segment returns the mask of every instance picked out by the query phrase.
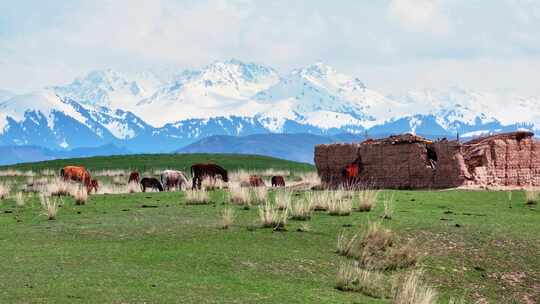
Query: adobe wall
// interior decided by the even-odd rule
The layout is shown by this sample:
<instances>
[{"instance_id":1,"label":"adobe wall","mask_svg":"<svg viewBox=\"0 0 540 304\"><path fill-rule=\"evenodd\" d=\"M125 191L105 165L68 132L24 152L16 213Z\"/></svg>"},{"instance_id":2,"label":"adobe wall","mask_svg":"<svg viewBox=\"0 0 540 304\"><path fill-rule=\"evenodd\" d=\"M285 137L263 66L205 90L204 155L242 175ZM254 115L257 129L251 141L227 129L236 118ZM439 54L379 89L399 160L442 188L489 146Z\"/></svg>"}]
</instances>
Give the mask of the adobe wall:
<instances>
[{"instance_id":1,"label":"adobe wall","mask_svg":"<svg viewBox=\"0 0 540 304\"><path fill-rule=\"evenodd\" d=\"M533 138L530 132L514 132L472 140L463 144L457 141L440 141L432 143L422 138L411 135L393 136L385 139L368 141L362 143L319 145L315 147L315 163L321 180L326 186L335 187L342 185L345 179L342 175L343 168L356 161L361 162L361 170L357 181L368 186L378 188L411 189L434 188L449 188L467 185L476 186L540 186L540 142ZM428 146L435 151L437 158L436 162L430 162L427 151Z\"/></svg>"},{"instance_id":2,"label":"adobe wall","mask_svg":"<svg viewBox=\"0 0 540 304\"><path fill-rule=\"evenodd\" d=\"M532 137L533 134L528 132L515 132L482 138L465 143L463 149L463 153L471 178L467 180L466 185L497 186L540 186L540 142Z\"/></svg>"}]
</instances>

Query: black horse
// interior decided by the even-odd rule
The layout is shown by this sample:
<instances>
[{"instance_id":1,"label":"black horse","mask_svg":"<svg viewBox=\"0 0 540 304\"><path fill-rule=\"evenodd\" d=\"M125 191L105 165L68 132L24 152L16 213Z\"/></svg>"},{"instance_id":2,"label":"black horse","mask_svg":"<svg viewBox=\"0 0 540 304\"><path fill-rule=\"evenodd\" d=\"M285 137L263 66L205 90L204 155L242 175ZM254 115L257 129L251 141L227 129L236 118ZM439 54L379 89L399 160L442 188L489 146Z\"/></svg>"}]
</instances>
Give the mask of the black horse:
<instances>
[{"instance_id":1,"label":"black horse","mask_svg":"<svg viewBox=\"0 0 540 304\"><path fill-rule=\"evenodd\" d=\"M228 182L228 174L226 170L220 166L215 164L195 164L191 166L191 172L193 179L193 184L192 188L194 189L196 188L201 189L202 181L206 177L214 179L217 175L221 176L221 177L224 182Z\"/></svg>"},{"instance_id":2,"label":"black horse","mask_svg":"<svg viewBox=\"0 0 540 304\"><path fill-rule=\"evenodd\" d=\"M159 180L155 178L144 177L140 182L141 186L143 192L146 192L146 188L157 189L161 192L164 191L163 187Z\"/></svg>"}]
</instances>

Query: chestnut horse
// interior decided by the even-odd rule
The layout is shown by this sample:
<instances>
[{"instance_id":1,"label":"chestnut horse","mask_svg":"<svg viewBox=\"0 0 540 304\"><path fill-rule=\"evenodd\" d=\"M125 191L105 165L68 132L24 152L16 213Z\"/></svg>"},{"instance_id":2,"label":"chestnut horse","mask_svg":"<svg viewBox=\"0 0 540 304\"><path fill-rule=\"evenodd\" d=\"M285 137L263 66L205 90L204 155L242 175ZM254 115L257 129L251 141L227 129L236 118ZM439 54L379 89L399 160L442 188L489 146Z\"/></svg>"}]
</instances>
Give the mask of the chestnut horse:
<instances>
[{"instance_id":1,"label":"chestnut horse","mask_svg":"<svg viewBox=\"0 0 540 304\"><path fill-rule=\"evenodd\" d=\"M260 176L255 175L251 175L249 178L249 183L251 187L264 187L266 186L264 182Z\"/></svg>"},{"instance_id":2,"label":"chestnut horse","mask_svg":"<svg viewBox=\"0 0 540 304\"><path fill-rule=\"evenodd\" d=\"M283 176L272 176L271 181L272 187L284 187L285 185L285 181Z\"/></svg>"},{"instance_id":3,"label":"chestnut horse","mask_svg":"<svg viewBox=\"0 0 540 304\"><path fill-rule=\"evenodd\" d=\"M191 172L193 180L193 184L192 188L194 189L196 188L201 189L202 181L206 177L210 178L215 179L217 175L221 176L221 177L224 182L228 182L228 174L226 170L222 167L218 165L214 164L195 164L191 166Z\"/></svg>"},{"instance_id":4,"label":"chestnut horse","mask_svg":"<svg viewBox=\"0 0 540 304\"><path fill-rule=\"evenodd\" d=\"M86 188L89 193L92 189L92 181L90 173L86 169L85 167L81 166L65 166L60 172L61 177L66 181L72 181L81 182Z\"/></svg>"},{"instance_id":5,"label":"chestnut horse","mask_svg":"<svg viewBox=\"0 0 540 304\"><path fill-rule=\"evenodd\" d=\"M132 173L131 171L128 181L128 183L133 183L131 182L139 183L140 181L140 175L138 171L133 171Z\"/></svg>"}]
</instances>

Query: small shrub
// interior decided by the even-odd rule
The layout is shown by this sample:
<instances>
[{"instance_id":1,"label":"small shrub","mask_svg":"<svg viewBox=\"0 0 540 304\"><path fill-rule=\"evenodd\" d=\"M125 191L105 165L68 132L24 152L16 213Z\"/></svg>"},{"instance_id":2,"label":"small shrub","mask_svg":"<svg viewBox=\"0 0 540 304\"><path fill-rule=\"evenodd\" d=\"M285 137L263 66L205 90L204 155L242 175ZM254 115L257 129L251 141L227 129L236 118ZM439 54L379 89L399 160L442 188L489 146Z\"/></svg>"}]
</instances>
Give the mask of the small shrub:
<instances>
[{"instance_id":1,"label":"small shrub","mask_svg":"<svg viewBox=\"0 0 540 304\"><path fill-rule=\"evenodd\" d=\"M395 289L395 293L393 299L393 304L435 304L437 301L437 295L436 291L423 283L421 279L422 275L422 271L413 271L404 278L399 286Z\"/></svg>"},{"instance_id":2,"label":"small shrub","mask_svg":"<svg viewBox=\"0 0 540 304\"><path fill-rule=\"evenodd\" d=\"M208 204L210 201L208 192L204 190L189 190L185 192L186 194L186 203L189 204L195 205L202 204Z\"/></svg>"},{"instance_id":3,"label":"small shrub","mask_svg":"<svg viewBox=\"0 0 540 304\"><path fill-rule=\"evenodd\" d=\"M376 190L364 189L359 192L359 203L358 210L361 212L367 212L371 210L375 207L377 198L380 191Z\"/></svg>"},{"instance_id":4,"label":"small shrub","mask_svg":"<svg viewBox=\"0 0 540 304\"><path fill-rule=\"evenodd\" d=\"M311 202L308 198L304 200L295 202L290 205L290 210L289 208L291 219L296 220L307 220L311 219L312 213L312 209Z\"/></svg>"},{"instance_id":5,"label":"small shrub","mask_svg":"<svg viewBox=\"0 0 540 304\"><path fill-rule=\"evenodd\" d=\"M306 223L302 223L298 229L296 230L299 232L309 232L311 231L311 227L310 225Z\"/></svg>"},{"instance_id":6,"label":"small shrub","mask_svg":"<svg viewBox=\"0 0 540 304\"><path fill-rule=\"evenodd\" d=\"M227 207L225 208L224 208L221 214L221 228L223 229L227 229L231 226L234 221L234 211L232 208L228 207Z\"/></svg>"},{"instance_id":7,"label":"small shrub","mask_svg":"<svg viewBox=\"0 0 540 304\"><path fill-rule=\"evenodd\" d=\"M284 227L287 221L287 216L288 210L280 212L275 205L271 204L271 203L267 201L259 206L259 218L262 226L266 228L277 228Z\"/></svg>"},{"instance_id":8,"label":"small shrub","mask_svg":"<svg viewBox=\"0 0 540 304\"><path fill-rule=\"evenodd\" d=\"M538 203L538 202L540 191L527 189L526 191L525 189L526 200L526 204L530 205L534 205Z\"/></svg>"},{"instance_id":9,"label":"small shrub","mask_svg":"<svg viewBox=\"0 0 540 304\"><path fill-rule=\"evenodd\" d=\"M384 267L381 267L387 270L394 270L411 267L416 265L420 256L418 251L414 244L410 243L398 248L392 248L388 254L384 263Z\"/></svg>"},{"instance_id":10,"label":"small shrub","mask_svg":"<svg viewBox=\"0 0 540 304\"><path fill-rule=\"evenodd\" d=\"M337 200L332 200L328 205L328 213L333 216L347 216L351 214L352 212L352 203L350 200L342 199L335 199Z\"/></svg>"},{"instance_id":11,"label":"small shrub","mask_svg":"<svg viewBox=\"0 0 540 304\"><path fill-rule=\"evenodd\" d=\"M384 276L379 273L359 268L356 262L346 262L339 265L336 282L336 289L343 291L350 291L359 292L368 296L376 298L380 298L384 296L385 290L385 285Z\"/></svg>"},{"instance_id":12,"label":"small shrub","mask_svg":"<svg viewBox=\"0 0 540 304\"><path fill-rule=\"evenodd\" d=\"M54 220L57 218L57 214L59 209L59 205L57 201L50 198L44 195L40 196L40 201L42 206L45 210L45 215L47 216L48 220Z\"/></svg>"},{"instance_id":13,"label":"small shrub","mask_svg":"<svg viewBox=\"0 0 540 304\"><path fill-rule=\"evenodd\" d=\"M88 194L87 190L82 187L78 187L78 188L73 195L75 202L76 205L85 205L88 199Z\"/></svg>"},{"instance_id":14,"label":"small shrub","mask_svg":"<svg viewBox=\"0 0 540 304\"><path fill-rule=\"evenodd\" d=\"M9 197L10 189L10 187L6 184L0 184L0 200L1 200L5 199Z\"/></svg>"},{"instance_id":15,"label":"small shrub","mask_svg":"<svg viewBox=\"0 0 540 304\"><path fill-rule=\"evenodd\" d=\"M25 197L23 193L22 192L18 192L15 196L15 200L16 204L17 207L21 207L25 206Z\"/></svg>"}]
</instances>

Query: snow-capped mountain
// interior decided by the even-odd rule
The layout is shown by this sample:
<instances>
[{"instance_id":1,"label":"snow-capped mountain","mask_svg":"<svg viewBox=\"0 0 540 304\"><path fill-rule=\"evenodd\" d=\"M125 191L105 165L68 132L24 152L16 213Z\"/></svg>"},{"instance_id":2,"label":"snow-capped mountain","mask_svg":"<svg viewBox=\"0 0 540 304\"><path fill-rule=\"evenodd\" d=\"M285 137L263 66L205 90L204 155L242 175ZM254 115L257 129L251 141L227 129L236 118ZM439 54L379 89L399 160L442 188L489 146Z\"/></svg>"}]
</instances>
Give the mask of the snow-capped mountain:
<instances>
[{"instance_id":1,"label":"snow-capped mountain","mask_svg":"<svg viewBox=\"0 0 540 304\"><path fill-rule=\"evenodd\" d=\"M215 62L199 70L180 71L173 77L160 77L153 73L128 74L111 70L95 71L64 86L49 87L38 92L21 95L0 91L0 145L34 145L54 149L69 149L114 144L136 152L163 152L172 151L203 138L214 135L228 135L239 136L274 133L305 133L325 135L344 133L367 133L371 135L410 132L438 137L443 136L472 136L484 133L523 129L540 130L540 99L536 97L524 97L509 93L484 93L457 88L412 91L403 96L387 96L368 87L360 79L343 74L324 64L318 63L281 75L271 67L234 60Z\"/></svg>"}]
</instances>

